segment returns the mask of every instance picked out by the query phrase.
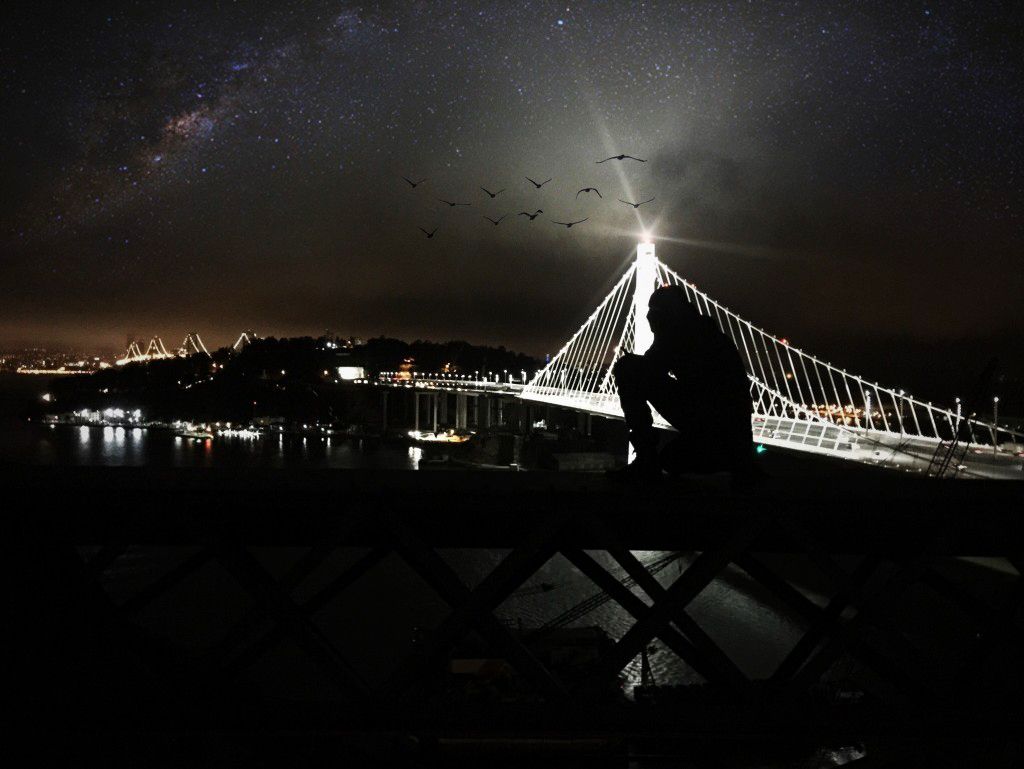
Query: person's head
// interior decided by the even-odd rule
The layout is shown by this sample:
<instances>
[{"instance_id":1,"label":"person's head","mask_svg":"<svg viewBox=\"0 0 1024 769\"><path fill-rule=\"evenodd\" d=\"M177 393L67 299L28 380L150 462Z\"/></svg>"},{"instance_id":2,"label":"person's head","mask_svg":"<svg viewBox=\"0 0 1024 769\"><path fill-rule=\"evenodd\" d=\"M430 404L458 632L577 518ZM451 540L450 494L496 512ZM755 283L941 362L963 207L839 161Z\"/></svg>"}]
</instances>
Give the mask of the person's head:
<instances>
[{"instance_id":1,"label":"person's head","mask_svg":"<svg viewBox=\"0 0 1024 769\"><path fill-rule=\"evenodd\" d=\"M701 315L690 302L684 289L676 285L668 285L656 289L650 297L647 318L652 330L656 335L674 331L682 331L695 327Z\"/></svg>"}]
</instances>

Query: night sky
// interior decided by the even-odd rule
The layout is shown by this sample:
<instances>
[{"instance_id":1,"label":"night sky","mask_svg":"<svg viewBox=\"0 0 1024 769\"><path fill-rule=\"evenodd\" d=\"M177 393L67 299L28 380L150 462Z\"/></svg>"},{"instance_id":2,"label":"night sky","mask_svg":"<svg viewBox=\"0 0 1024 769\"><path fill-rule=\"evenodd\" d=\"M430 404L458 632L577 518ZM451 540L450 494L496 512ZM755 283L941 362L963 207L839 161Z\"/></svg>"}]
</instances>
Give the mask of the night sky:
<instances>
[{"instance_id":1,"label":"night sky","mask_svg":"<svg viewBox=\"0 0 1024 769\"><path fill-rule=\"evenodd\" d=\"M161 334L170 345L197 328L210 345L230 343L244 327L272 335L336 333L501 344L535 354L557 350L618 278L643 226L654 230L661 259L748 319L842 365L844 345L901 338L937 346L950 339L1017 339L1024 293L1021 5L983 2L589 3L464 2L454 3L223 2L31 4L6 16L2 34L2 158L0 343L123 345L126 334ZM648 160L594 163L619 152ZM638 212L616 201L652 198ZM551 222L590 218L570 231ZM524 177L553 180L537 191ZM400 176L428 181L412 190ZM450 209L437 198L473 204ZM505 191L492 201L479 187ZM532 222L516 213L545 211ZM498 227L483 219L508 214Z\"/></svg>"}]
</instances>

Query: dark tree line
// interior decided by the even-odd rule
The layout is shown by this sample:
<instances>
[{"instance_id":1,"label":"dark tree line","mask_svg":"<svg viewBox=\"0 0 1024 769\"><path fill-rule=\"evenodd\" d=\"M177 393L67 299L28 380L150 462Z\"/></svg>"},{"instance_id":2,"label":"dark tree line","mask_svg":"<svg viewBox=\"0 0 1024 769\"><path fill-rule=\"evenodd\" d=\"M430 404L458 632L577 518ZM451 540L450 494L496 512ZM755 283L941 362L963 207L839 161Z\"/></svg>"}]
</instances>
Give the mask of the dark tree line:
<instances>
[{"instance_id":1,"label":"dark tree line","mask_svg":"<svg viewBox=\"0 0 1024 769\"><path fill-rule=\"evenodd\" d=\"M362 423L376 407L372 392L364 388L340 385L337 374L339 366L362 366L370 377L402 368L428 373L446 369L453 374L507 370L518 378L522 369L531 374L539 363L531 358L505 349L472 345L462 341L439 343L418 340L412 343L381 337L356 345L337 339L301 337L257 339L238 352L225 347L211 354L171 358L108 368L87 376L55 379L52 384L53 401L45 408L58 414L83 409L123 408L129 410L140 409L147 419L168 420L178 419L246 422L259 417L282 417L289 420Z\"/></svg>"}]
</instances>

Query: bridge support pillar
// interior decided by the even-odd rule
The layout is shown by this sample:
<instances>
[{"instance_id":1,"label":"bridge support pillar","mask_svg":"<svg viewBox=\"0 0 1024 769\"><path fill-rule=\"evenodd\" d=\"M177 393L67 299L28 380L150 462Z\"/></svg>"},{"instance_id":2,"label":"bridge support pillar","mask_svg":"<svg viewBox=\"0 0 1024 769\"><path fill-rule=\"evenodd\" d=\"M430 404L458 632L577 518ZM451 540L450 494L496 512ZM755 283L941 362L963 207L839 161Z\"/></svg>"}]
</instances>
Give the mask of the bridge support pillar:
<instances>
[{"instance_id":1,"label":"bridge support pillar","mask_svg":"<svg viewBox=\"0 0 1024 769\"><path fill-rule=\"evenodd\" d=\"M436 393L431 393L432 413L432 431L436 434L438 427L438 397Z\"/></svg>"},{"instance_id":2,"label":"bridge support pillar","mask_svg":"<svg viewBox=\"0 0 1024 769\"><path fill-rule=\"evenodd\" d=\"M445 427L449 426L448 415L448 394L444 392L439 395L440 403L440 418L441 426Z\"/></svg>"},{"instance_id":3,"label":"bridge support pillar","mask_svg":"<svg viewBox=\"0 0 1024 769\"><path fill-rule=\"evenodd\" d=\"M486 396L480 396L483 397L484 415L484 421L483 426L488 429L491 425L491 399Z\"/></svg>"},{"instance_id":4,"label":"bridge support pillar","mask_svg":"<svg viewBox=\"0 0 1024 769\"><path fill-rule=\"evenodd\" d=\"M456 396L456 429L466 429L467 425L467 396L463 393L458 393Z\"/></svg>"},{"instance_id":5,"label":"bridge support pillar","mask_svg":"<svg viewBox=\"0 0 1024 769\"><path fill-rule=\"evenodd\" d=\"M504 422L503 401L499 395L497 402L497 425L502 426Z\"/></svg>"},{"instance_id":6,"label":"bridge support pillar","mask_svg":"<svg viewBox=\"0 0 1024 769\"><path fill-rule=\"evenodd\" d=\"M418 434L420 422L420 393L413 391L414 413L414 429Z\"/></svg>"},{"instance_id":7,"label":"bridge support pillar","mask_svg":"<svg viewBox=\"0 0 1024 769\"><path fill-rule=\"evenodd\" d=\"M475 396L472 401L473 405L473 412L472 421L474 428L479 428L480 424L480 396Z\"/></svg>"}]
</instances>

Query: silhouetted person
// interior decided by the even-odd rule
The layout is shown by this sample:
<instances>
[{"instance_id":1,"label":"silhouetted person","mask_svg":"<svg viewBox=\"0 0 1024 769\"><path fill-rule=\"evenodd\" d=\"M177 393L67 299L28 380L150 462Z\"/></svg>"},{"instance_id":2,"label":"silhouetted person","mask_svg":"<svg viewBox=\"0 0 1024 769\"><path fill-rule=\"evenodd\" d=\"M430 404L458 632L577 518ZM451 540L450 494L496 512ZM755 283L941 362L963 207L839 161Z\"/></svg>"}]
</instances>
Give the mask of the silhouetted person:
<instances>
[{"instance_id":1,"label":"silhouetted person","mask_svg":"<svg viewBox=\"0 0 1024 769\"><path fill-rule=\"evenodd\" d=\"M637 458L625 471L625 477L657 478L663 469L673 474L730 471L746 479L756 474L751 429L752 406L749 381L737 349L710 318L700 315L680 286L665 286L652 293L647 315L655 340L644 355L624 354L612 368L628 431ZM651 406L679 432L659 453L659 438L653 426Z\"/></svg>"}]
</instances>

